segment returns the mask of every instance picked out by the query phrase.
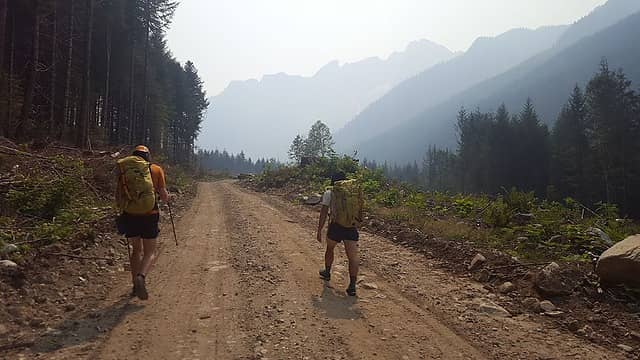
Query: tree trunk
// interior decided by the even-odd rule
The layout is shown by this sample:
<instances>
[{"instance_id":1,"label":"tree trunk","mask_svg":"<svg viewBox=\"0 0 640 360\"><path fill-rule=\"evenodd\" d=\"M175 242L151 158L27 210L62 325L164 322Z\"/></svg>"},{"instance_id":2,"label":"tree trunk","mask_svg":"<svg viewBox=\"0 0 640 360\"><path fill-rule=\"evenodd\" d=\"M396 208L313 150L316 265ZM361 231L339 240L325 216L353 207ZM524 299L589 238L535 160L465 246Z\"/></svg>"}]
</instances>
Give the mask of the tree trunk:
<instances>
[{"instance_id":1,"label":"tree trunk","mask_svg":"<svg viewBox=\"0 0 640 360\"><path fill-rule=\"evenodd\" d=\"M0 0L0 86L3 86L5 78L4 63L5 46L6 46L5 40L6 36L6 23L8 8L7 0ZM9 120L8 115L8 112L5 118L5 112L1 110L0 117L0 136L5 136L9 135L6 132L9 127L8 124ZM5 89L0 89L0 93L1 95Z\"/></svg>"},{"instance_id":2,"label":"tree trunk","mask_svg":"<svg viewBox=\"0 0 640 360\"><path fill-rule=\"evenodd\" d=\"M66 79L64 99L64 107L61 127L59 125L57 137L59 140L62 138L64 131L69 124L71 124L71 110L70 106L71 92L71 80L72 76L73 54L74 40L73 42L74 32L74 0L69 0L69 21L68 48L66 71Z\"/></svg>"},{"instance_id":3,"label":"tree trunk","mask_svg":"<svg viewBox=\"0 0 640 360\"><path fill-rule=\"evenodd\" d=\"M134 106L135 96L135 87L134 89L135 81L135 40L133 38L131 48L130 63L129 86L129 130L128 143L131 144L134 142L135 138L136 126Z\"/></svg>"},{"instance_id":4,"label":"tree trunk","mask_svg":"<svg viewBox=\"0 0 640 360\"><path fill-rule=\"evenodd\" d=\"M5 49L6 23L8 7L7 0L0 0L0 82L4 77L4 59Z\"/></svg>"},{"instance_id":5,"label":"tree trunk","mask_svg":"<svg viewBox=\"0 0 640 360\"><path fill-rule=\"evenodd\" d=\"M143 106L142 104L141 126L141 130L140 143L147 143L147 125L146 121L147 105L147 91L148 59L149 55L150 35L150 8L149 3L147 0L145 10L145 36L144 59L143 81L142 88L143 86L142 94Z\"/></svg>"},{"instance_id":6,"label":"tree trunk","mask_svg":"<svg viewBox=\"0 0 640 360\"><path fill-rule=\"evenodd\" d=\"M50 134L54 126L56 106L56 93L57 57L57 1L53 0L52 7L53 5L53 33L52 37L51 68L50 108L49 119L47 130L47 134Z\"/></svg>"},{"instance_id":7,"label":"tree trunk","mask_svg":"<svg viewBox=\"0 0 640 360\"><path fill-rule=\"evenodd\" d=\"M89 130L90 104L91 82L91 60L92 46L93 24L93 12L94 0L86 0L87 4L88 16L85 35L86 36L84 64L83 71L83 80L80 110L80 118L76 136L76 145L83 148L87 146Z\"/></svg>"},{"instance_id":8,"label":"tree trunk","mask_svg":"<svg viewBox=\"0 0 640 360\"><path fill-rule=\"evenodd\" d=\"M40 2L35 0L33 32L32 43L32 51L31 58L28 65L28 71L21 114L21 118L16 127L16 133L15 137L18 139L22 139L25 135L26 130L30 127L31 115L36 82L37 80L37 65L39 61L40 22Z\"/></svg>"},{"instance_id":9,"label":"tree trunk","mask_svg":"<svg viewBox=\"0 0 640 360\"><path fill-rule=\"evenodd\" d=\"M12 128L13 120L13 77L15 58L15 15L12 11L11 22L11 33L10 54L9 71L7 77L8 94L7 103L7 113L6 126L4 130L5 136L10 137L10 133Z\"/></svg>"},{"instance_id":10,"label":"tree trunk","mask_svg":"<svg viewBox=\"0 0 640 360\"><path fill-rule=\"evenodd\" d=\"M103 108L102 114L103 116L102 120L102 124L105 128L105 133L109 142L111 141L112 125L110 121L110 88L111 66L112 38L110 22L107 19L106 40L106 62L107 70L106 68L105 90Z\"/></svg>"}]
</instances>

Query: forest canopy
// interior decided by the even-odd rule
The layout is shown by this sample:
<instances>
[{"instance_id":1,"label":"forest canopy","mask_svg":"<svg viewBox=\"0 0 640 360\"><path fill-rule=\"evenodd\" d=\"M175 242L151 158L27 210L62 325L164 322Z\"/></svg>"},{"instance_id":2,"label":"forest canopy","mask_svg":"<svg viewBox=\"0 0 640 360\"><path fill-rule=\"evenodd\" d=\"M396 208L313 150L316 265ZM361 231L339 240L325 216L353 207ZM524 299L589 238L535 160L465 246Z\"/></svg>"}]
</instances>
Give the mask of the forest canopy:
<instances>
[{"instance_id":1,"label":"forest canopy","mask_svg":"<svg viewBox=\"0 0 640 360\"><path fill-rule=\"evenodd\" d=\"M170 0L22 0L18 1L0 1L0 135L18 141L58 141L86 148L108 145L144 143L175 161L189 161L193 156L195 140L199 132L203 115L208 105L202 82L192 61L181 64L175 60L166 45L165 34L178 3Z\"/></svg>"}]
</instances>

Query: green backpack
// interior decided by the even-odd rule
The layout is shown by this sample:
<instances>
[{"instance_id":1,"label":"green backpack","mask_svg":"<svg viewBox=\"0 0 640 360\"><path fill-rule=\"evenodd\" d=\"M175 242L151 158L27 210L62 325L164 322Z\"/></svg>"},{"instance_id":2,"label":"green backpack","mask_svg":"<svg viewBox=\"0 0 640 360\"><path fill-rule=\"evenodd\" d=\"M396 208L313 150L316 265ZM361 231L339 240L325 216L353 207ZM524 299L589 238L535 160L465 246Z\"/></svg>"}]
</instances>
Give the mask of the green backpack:
<instances>
[{"instance_id":1,"label":"green backpack","mask_svg":"<svg viewBox=\"0 0 640 360\"><path fill-rule=\"evenodd\" d=\"M119 172L117 201L119 209L131 215L145 215L152 211L156 205L156 200L155 191L151 174L150 163L138 156L130 156L117 161Z\"/></svg>"},{"instance_id":2,"label":"green backpack","mask_svg":"<svg viewBox=\"0 0 640 360\"><path fill-rule=\"evenodd\" d=\"M332 188L331 205L331 222L346 228L355 228L362 222L363 202L363 193L358 180L344 180L336 182Z\"/></svg>"}]
</instances>

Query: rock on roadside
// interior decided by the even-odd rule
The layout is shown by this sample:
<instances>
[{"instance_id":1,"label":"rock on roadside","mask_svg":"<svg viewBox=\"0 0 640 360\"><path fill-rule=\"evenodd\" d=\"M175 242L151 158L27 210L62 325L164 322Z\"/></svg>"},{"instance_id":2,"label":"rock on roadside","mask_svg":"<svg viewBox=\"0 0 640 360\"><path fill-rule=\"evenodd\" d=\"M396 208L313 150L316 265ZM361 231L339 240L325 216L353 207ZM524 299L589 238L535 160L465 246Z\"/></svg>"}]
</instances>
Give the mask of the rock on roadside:
<instances>
[{"instance_id":1,"label":"rock on roadside","mask_svg":"<svg viewBox=\"0 0 640 360\"><path fill-rule=\"evenodd\" d=\"M597 275L600 277L602 284L607 285L625 284L636 287L640 287L640 277L637 276L640 272L640 235L635 235L627 238L611 247L601 255L597 263L596 270Z\"/></svg>"},{"instance_id":2,"label":"rock on roadside","mask_svg":"<svg viewBox=\"0 0 640 360\"><path fill-rule=\"evenodd\" d=\"M374 283L369 282L365 283L363 283L362 282L361 287L368 290L377 290L379 287Z\"/></svg>"},{"instance_id":3,"label":"rock on roadside","mask_svg":"<svg viewBox=\"0 0 640 360\"><path fill-rule=\"evenodd\" d=\"M536 313L540 313L542 309L541 308L540 301L537 299L532 297L528 297L523 300L522 303L529 311Z\"/></svg>"},{"instance_id":4,"label":"rock on roadside","mask_svg":"<svg viewBox=\"0 0 640 360\"><path fill-rule=\"evenodd\" d=\"M0 270L9 271L17 270L18 269L18 265L14 262L9 260L0 260Z\"/></svg>"},{"instance_id":5,"label":"rock on roadside","mask_svg":"<svg viewBox=\"0 0 640 360\"><path fill-rule=\"evenodd\" d=\"M516 289L516 287L513 283L509 282L506 282L502 284L498 289L499 292L505 294L512 292Z\"/></svg>"},{"instance_id":6,"label":"rock on roadside","mask_svg":"<svg viewBox=\"0 0 640 360\"><path fill-rule=\"evenodd\" d=\"M312 195L303 197L304 204L307 205L315 205L319 204L322 200L322 196L319 194L314 194Z\"/></svg>"},{"instance_id":7,"label":"rock on roadside","mask_svg":"<svg viewBox=\"0 0 640 360\"><path fill-rule=\"evenodd\" d=\"M8 243L10 244L6 244L0 251L0 254L3 255L8 255L15 252L19 250L18 246L17 246L14 244Z\"/></svg>"},{"instance_id":8,"label":"rock on roadside","mask_svg":"<svg viewBox=\"0 0 640 360\"><path fill-rule=\"evenodd\" d=\"M540 309L545 312L552 312L557 310L557 307L550 301L546 300L539 303Z\"/></svg>"},{"instance_id":9,"label":"rock on roadside","mask_svg":"<svg viewBox=\"0 0 640 360\"><path fill-rule=\"evenodd\" d=\"M511 315L507 310L500 306L494 303L490 302L482 302L478 307L478 312L492 316L501 317L510 317Z\"/></svg>"},{"instance_id":10,"label":"rock on roadside","mask_svg":"<svg viewBox=\"0 0 640 360\"><path fill-rule=\"evenodd\" d=\"M597 238L603 243L609 246L613 245L614 244L610 237L602 230L598 228L592 227L588 229L587 230L587 234L588 234Z\"/></svg>"},{"instance_id":11,"label":"rock on roadside","mask_svg":"<svg viewBox=\"0 0 640 360\"><path fill-rule=\"evenodd\" d=\"M563 278L560 267L556 262L552 262L536 274L534 280L535 287L538 289L540 293L550 296L565 296L571 294L576 284L574 284L570 281Z\"/></svg>"},{"instance_id":12,"label":"rock on roadside","mask_svg":"<svg viewBox=\"0 0 640 360\"><path fill-rule=\"evenodd\" d=\"M471 271L475 270L481 267L486 261L486 258L481 254L479 253L475 255L475 256L471 261L471 262L468 267L468 270Z\"/></svg>"},{"instance_id":13,"label":"rock on roadside","mask_svg":"<svg viewBox=\"0 0 640 360\"><path fill-rule=\"evenodd\" d=\"M626 345L622 344L618 344L617 347L622 350L629 353L633 352L633 347Z\"/></svg>"}]
</instances>

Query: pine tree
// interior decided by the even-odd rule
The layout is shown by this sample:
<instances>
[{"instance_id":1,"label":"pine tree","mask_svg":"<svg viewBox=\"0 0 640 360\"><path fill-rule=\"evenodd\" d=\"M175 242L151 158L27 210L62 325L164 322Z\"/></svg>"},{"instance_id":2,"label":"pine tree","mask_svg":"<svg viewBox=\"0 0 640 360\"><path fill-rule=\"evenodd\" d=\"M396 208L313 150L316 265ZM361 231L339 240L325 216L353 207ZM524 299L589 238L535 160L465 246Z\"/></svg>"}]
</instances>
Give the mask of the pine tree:
<instances>
[{"instance_id":1,"label":"pine tree","mask_svg":"<svg viewBox=\"0 0 640 360\"><path fill-rule=\"evenodd\" d=\"M489 162L490 172L489 191L494 192L499 192L502 187L508 186L513 183L512 169L514 164L513 153L514 144L513 142L514 136L509 114L504 102L497 110L489 138L490 149L489 150Z\"/></svg>"},{"instance_id":2,"label":"pine tree","mask_svg":"<svg viewBox=\"0 0 640 360\"><path fill-rule=\"evenodd\" d=\"M320 121L313 124L310 130L305 143L305 155L312 157L327 157L335 155L335 152L333 148L334 144L329 127Z\"/></svg>"},{"instance_id":3,"label":"pine tree","mask_svg":"<svg viewBox=\"0 0 640 360\"><path fill-rule=\"evenodd\" d=\"M304 155L305 151L305 139L300 135L296 135L296 136L293 141L288 152L289 158L299 164L301 160Z\"/></svg>"},{"instance_id":4,"label":"pine tree","mask_svg":"<svg viewBox=\"0 0 640 360\"><path fill-rule=\"evenodd\" d=\"M614 72L609 69L607 61L603 60L601 64L599 73L588 83L586 91L586 124L588 141L591 149L594 153L597 165L597 175L600 179L594 186L595 195L610 203L616 203L626 210L630 210L631 204L640 199L640 192L637 188L640 164L638 154L640 150L638 139L640 135L640 126L638 122L639 96L631 89L631 83L621 71Z\"/></svg>"},{"instance_id":5,"label":"pine tree","mask_svg":"<svg viewBox=\"0 0 640 360\"><path fill-rule=\"evenodd\" d=\"M588 144L586 134L586 118L585 97L580 87L576 85L567 103L563 108L555 124L552 135L553 172L553 183L555 187L561 194L582 200L586 200L587 165L589 154Z\"/></svg>"},{"instance_id":6,"label":"pine tree","mask_svg":"<svg viewBox=\"0 0 640 360\"><path fill-rule=\"evenodd\" d=\"M517 175L513 185L520 189L528 191L533 190L541 195L545 195L547 185L549 184L550 148L548 127L541 123L531 99L527 100L515 123L515 138L517 146L514 150L517 157L514 160L513 172Z\"/></svg>"}]
</instances>

